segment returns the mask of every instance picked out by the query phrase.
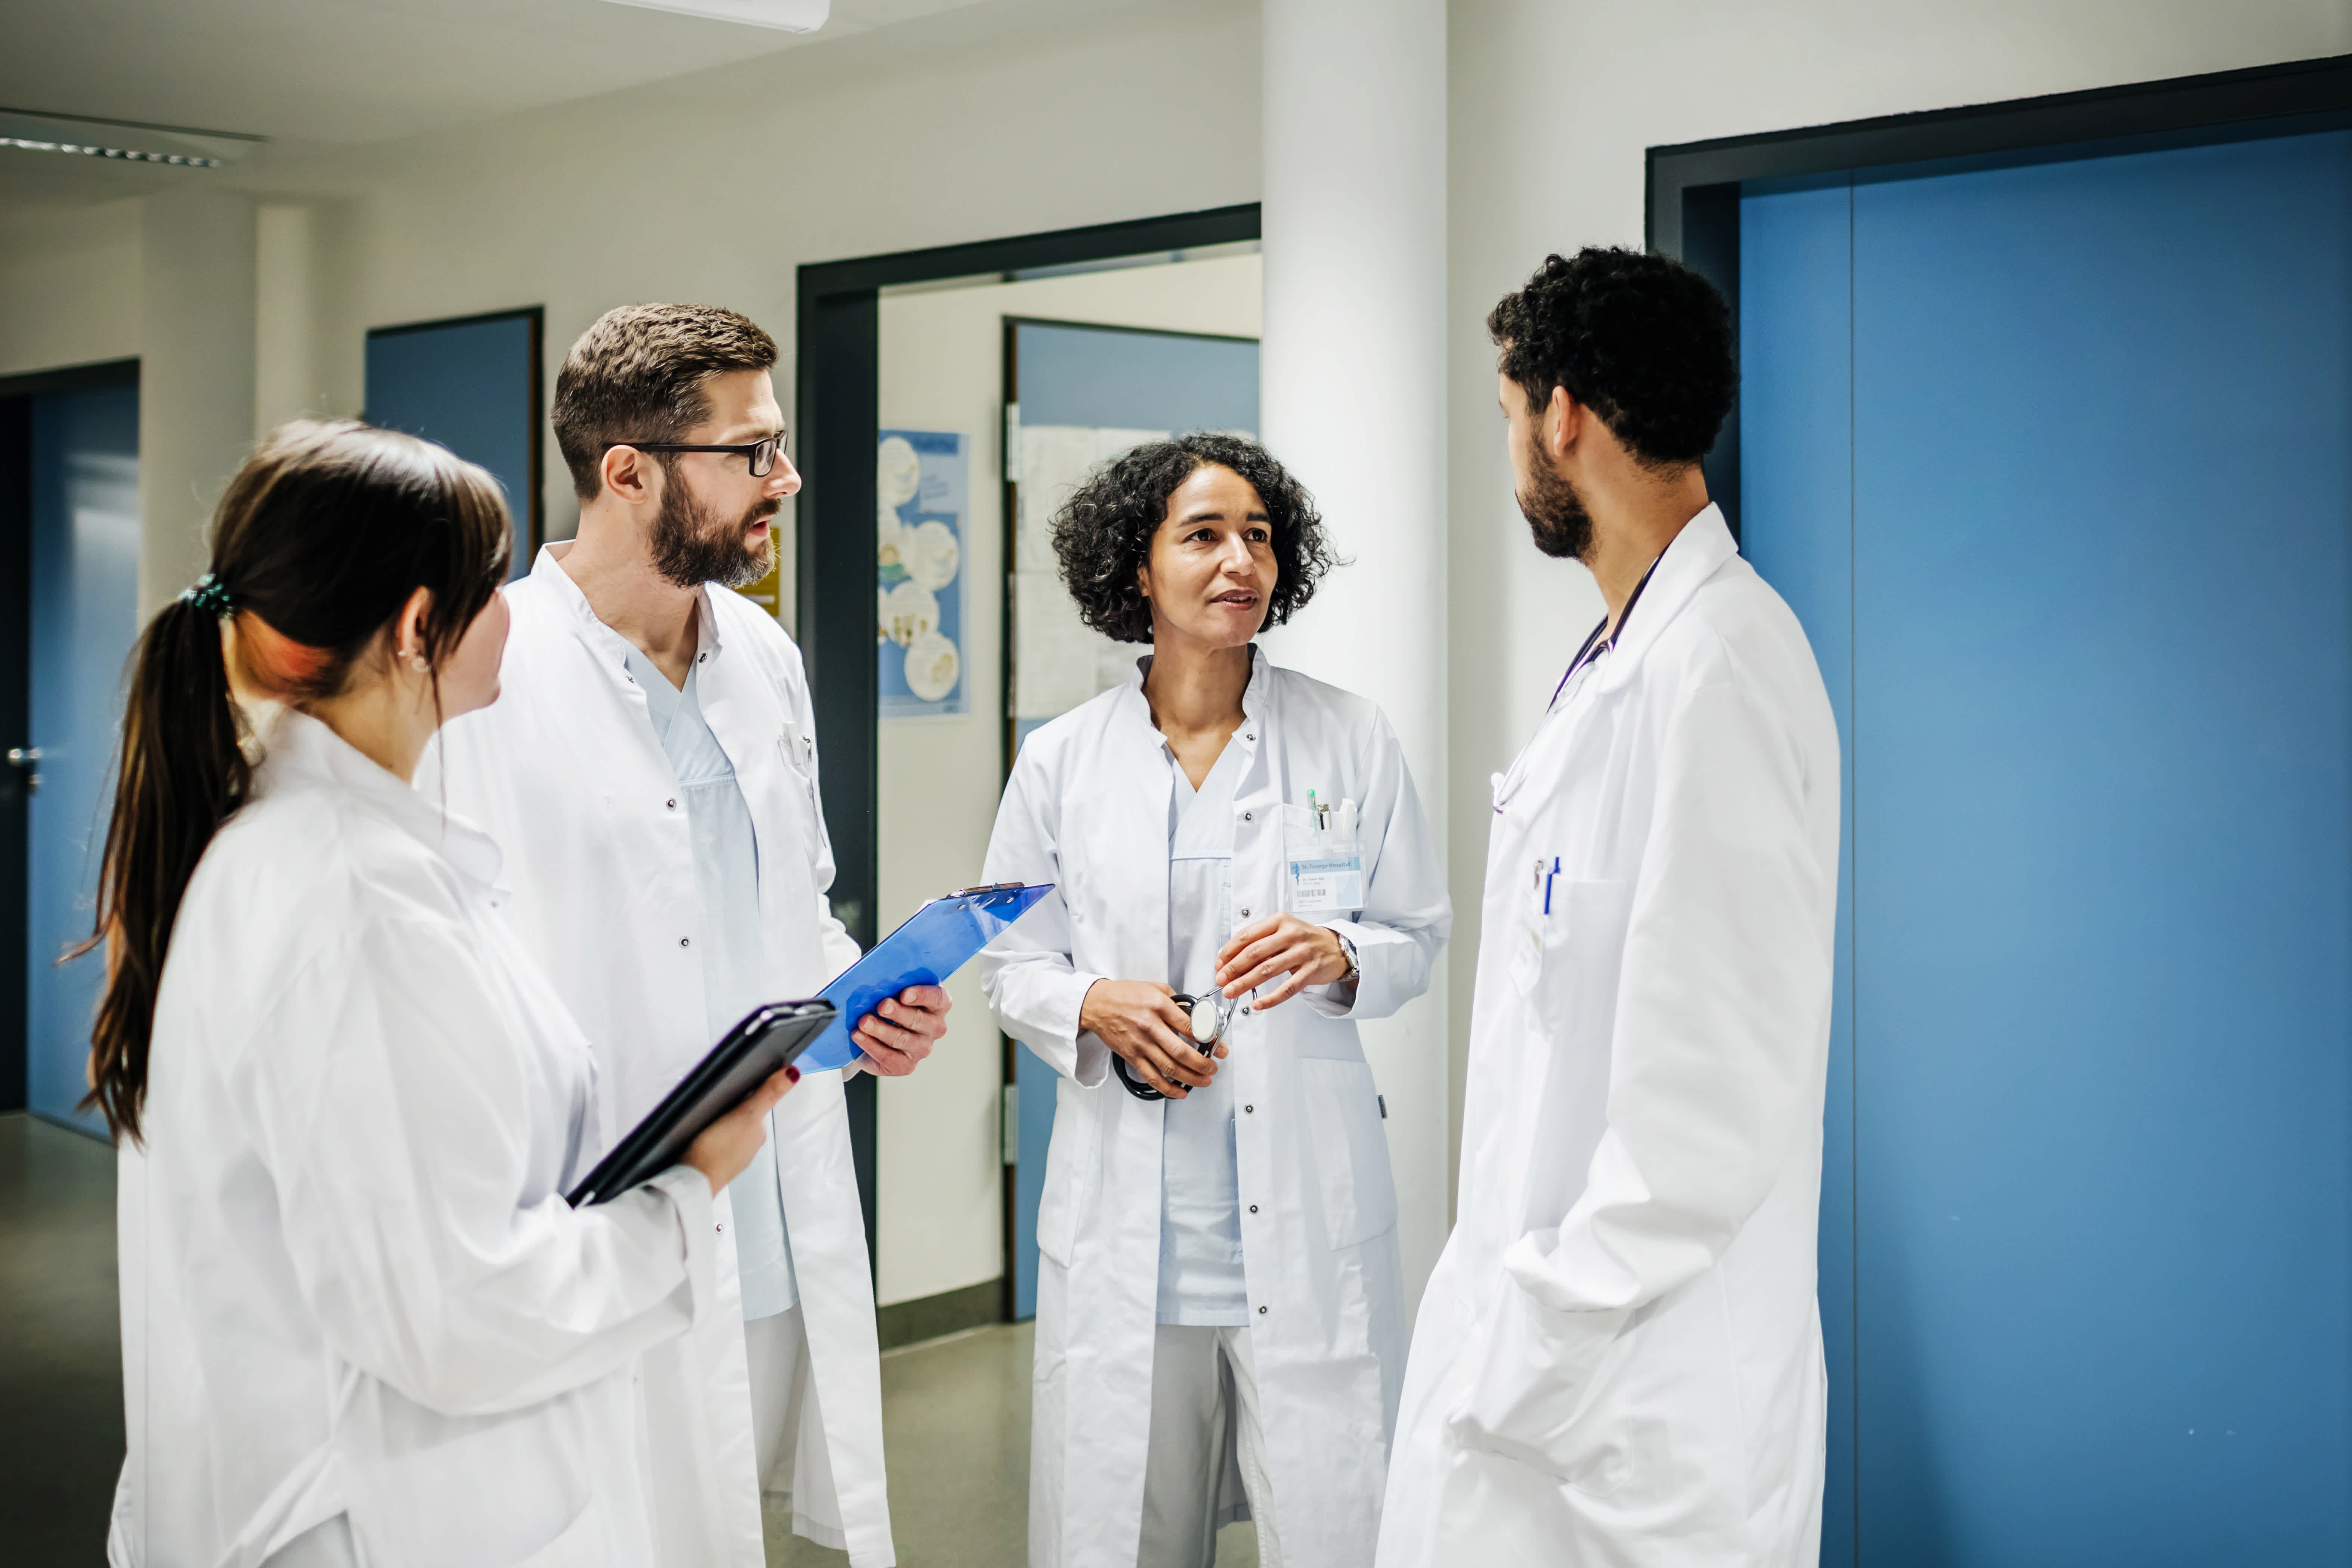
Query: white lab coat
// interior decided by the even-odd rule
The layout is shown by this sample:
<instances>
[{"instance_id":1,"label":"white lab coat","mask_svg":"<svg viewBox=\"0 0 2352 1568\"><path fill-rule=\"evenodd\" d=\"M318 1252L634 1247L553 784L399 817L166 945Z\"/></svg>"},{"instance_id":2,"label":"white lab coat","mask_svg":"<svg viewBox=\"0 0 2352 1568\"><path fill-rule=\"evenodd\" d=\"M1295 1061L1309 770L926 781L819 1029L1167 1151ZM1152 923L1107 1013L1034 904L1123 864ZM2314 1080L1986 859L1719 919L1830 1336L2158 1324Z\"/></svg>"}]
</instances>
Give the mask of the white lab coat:
<instances>
[{"instance_id":1,"label":"white lab coat","mask_svg":"<svg viewBox=\"0 0 2352 1568\"><path fill-rule=\"evenodd\" d=\"M108 1552L116 1568L248 1568L311 1526L344 1514L361 1563L465 1568L642 1563L650 1543L629 1383L639 1354L718 1314L710 1191L685 1166L614 1202L574 1212L560 1194L587 1169L595 1131L593 1065L583 1039L507 927L490 842L440 813L314 720L289 712L278 719L251 801L213 839L180 906L155 1012L143 1138L120 1153L119 1238L128 1447Z\"/></svg>"},{"instance_id":2,"label":"white lab coat","mask_svg":"<svg viewBox=\"0 0 2352 1568\"><path fill-rule=\"evenodd\" d=\"M1370 1560L1407 1331L1395 1229L1396 1204L1380 1107L1353 1020L1386 1016L1423 990L1452 920L1442 869L1397 740L1373 703L1270 664L1258 653L1234 744L1247 754L1234 798L1234 929L1287 908L1284 847L1345 855L1337 829L1316 839L1305 799L1360 802L1365 906L1356 914L1303 916L1349 935L1363 969L1351 1009L1323 986L1235 1024L1221 1072L1233 1075L1242 1229L1257 1383L1279 1531L1290 1568L1359 1565ZM1114 1077L1107 1047L1076 1027L1082 996L1097 978L1167 982L1171 768L1137 677L1030 735L1013 769L986 861L986 879L1055 883L1057 888L982 955L982 976L1001 1026L1061 1074L1037 1230L1041 1253L1031 1475L1031 1563L1038 1568L1130 1568L1136 1560L1149 1433L1161 1210L1162 1104L1137 1100ZM1230 1487L1220 1511L1244 1518Z\"/></svg>"},{"instance_id":3,"label":"white lab coat","mask_svg":"<svg viewBox=\"0 0 2352 1568\"><path fill-rule=\"evenodd\" d=\"M506 853L519 931L584 1028L597 1057L612 1137L634 1125L709 1048L689 824L670 767L613 634L557 563L569 545L544 548L530 575L505 589L512 617L497 704L448 724L418 786L484 826ZM809 1352L797 1362L805 1390L793 1468L796 1529L849 1552L857 1568L885 1568L894 1561L884 1477L876 1308L839 1072L808 1074L770 1122ZM754 825L765 986L774 1000L812 996L858 955L825 900L835 869L819 805L813 710L797 647L772 617L736 593L705 588L698 692L702 714L728 755ZM648 1359L642 1388L654 1452L657 1534L664 1568L761 1568L764 1558L740 1300L731 1239L720 1247L721 1309L690 1339ZM728 1522L719 1539L695 1533L714 1514ZM700 1497L674 1519L667 1500ZM823 1443L830 1468L811 1462Z\"/></svg>"},{"instance_id":4,"label":"white lab coat","mask_svg":"<svg viewBox=\"0 0 2352 1568\"><path fill-rule=\"evenodd\" d=\"M1456 1226L1426 1292L1416 1329L1381 1542L1381 1568L1490 1563L1610 1564L1635 1568L1811 1568L1818 1557L1826 1394L1816 1299L1815 1252L1839 844L1840 760L1833 718L1801 627L1737 551L1714 507L1686 524L1658 563L1615 648L1572 680L1508 774L1497 777L1470 1044Z\"/></svg>"}]
</instances>

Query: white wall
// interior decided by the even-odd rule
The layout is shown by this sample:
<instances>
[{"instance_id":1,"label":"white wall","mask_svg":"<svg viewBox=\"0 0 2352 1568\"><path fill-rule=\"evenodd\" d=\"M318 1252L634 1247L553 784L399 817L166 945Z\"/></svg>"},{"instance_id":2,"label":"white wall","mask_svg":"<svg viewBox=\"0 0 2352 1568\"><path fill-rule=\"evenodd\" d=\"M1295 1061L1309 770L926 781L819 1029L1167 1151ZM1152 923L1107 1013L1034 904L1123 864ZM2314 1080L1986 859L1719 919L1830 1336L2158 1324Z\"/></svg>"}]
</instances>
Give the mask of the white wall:
<instances>
[{"instance_id":1,"label":"white wall","mask_svg":"<svg viewBox=\"0 0 2352 1568\"><path fill-rule=\"evenodd\" d=\"M1452 871L1457 921L1452 951L1456 1139L1488 826L1488 776L1513 757L1601 605L1583 568L1538 555L1512 500L1495 394L1495 354L1480 323L1496 299L1523 281L1546 253L1590 244L1643 244L1645 147L2352 52L2352 8L2340 0L1656 0L1638 5L1537 0L1452 0L1450 10L1450 731Z\"/></svg>"},{"instance_id":2,"label":"white wall","mask_svg":"<svg viewBox=\"0 0 2352 1568\"><path fill-rule=\"evenodd\" d=\"M576 102L389 143L280 155L191 179L261 200L264 279L289 285L264 293L257 416L360 411L365 329L530 304L546 307L548 387L572 338L612 305L656 299L724 303L751 314L776 337L787 358L777 380L788 412L797 264L1249 202L1257 196L1257 28L1248 0L1188 0L1182 5L1133 5L1078 14L986 5ZM0 213L0 374L139 353L139 201ZM572 532L577 510L551 434L544 448L550 534Z\"/></svg>"},{"instance_id":3,"label":"white wall","mask_svg":"<svg viewBox=\"0 0 2352 1568\"><path fill-rule=\"evenodd\" d=\"M133 357L141 349L140 207L136 201L117 201L93 206L0 215L0 375Z\"/></svg>"},{"instance_id":4,"label":"white wall","mask_svg":"<svg viewBox=\"0 0 2352 1568\"><path fill-rule=\"evenodd\" d=\"M1004 562L1003 508L1003 320L1008 314L1252 337L1260 331L1261 268L1257 256L1247 256L885 297L880 308L880 415L883 426L963 432L971 456L964 565L968 715L884 721L878 747L879 926L888 931L929 896L978 882L1003 778L1001 665ZM885 1305L997 1279L1004 1269L999 1098L1002 1079L1000 1040L974 973L967 968L948 984L956 1003L947 1039L921 1071L879 1086L878 1296Z\"/></svg>"}]
</instances>

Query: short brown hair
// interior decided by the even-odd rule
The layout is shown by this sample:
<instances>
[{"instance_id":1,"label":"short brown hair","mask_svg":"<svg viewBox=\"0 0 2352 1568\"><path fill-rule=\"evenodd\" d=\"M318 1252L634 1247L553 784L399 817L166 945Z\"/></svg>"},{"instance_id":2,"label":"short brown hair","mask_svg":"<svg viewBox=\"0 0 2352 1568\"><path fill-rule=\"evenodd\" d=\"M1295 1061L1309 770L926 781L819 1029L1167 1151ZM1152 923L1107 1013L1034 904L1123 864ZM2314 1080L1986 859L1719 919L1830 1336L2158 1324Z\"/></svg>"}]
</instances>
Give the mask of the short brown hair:
<instances>
[{"instance_id":1,"label":"short brown hair","mask_svg":"<svg viewBox=\"0 0 2352 1568\"><path fill-rule=\"evenodd\" d=\"M745 315L715 306L655 303L619 307L604 314L572 344L558 377L551 421L580 500L591 500L599 491L601 460L610 443L676 441L709 416L702 385L712 376L731 372L772 370L779 357L773 339Z\"/></svg>"}]
</instances>

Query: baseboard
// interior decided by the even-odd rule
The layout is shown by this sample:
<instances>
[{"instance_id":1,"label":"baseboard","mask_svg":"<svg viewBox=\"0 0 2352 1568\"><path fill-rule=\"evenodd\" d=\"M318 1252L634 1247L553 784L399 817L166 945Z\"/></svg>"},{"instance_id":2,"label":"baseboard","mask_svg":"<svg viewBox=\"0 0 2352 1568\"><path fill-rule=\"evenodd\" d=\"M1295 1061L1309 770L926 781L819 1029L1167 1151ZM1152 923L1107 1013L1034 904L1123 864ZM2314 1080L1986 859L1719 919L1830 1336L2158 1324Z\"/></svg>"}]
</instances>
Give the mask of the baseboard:
<instances>
[{"instance_id":1,"label":"baseboard","mask_svg":"<svg viewBox=\"0 0 2352 1568\"><path fill-rule=\"evenodd\" d=\"M1003 1289L1001 1278L949 1291L883 1306L877 1310L880 1349L885 1351L1001 1321Z\"/></svg>"}]
</instances>

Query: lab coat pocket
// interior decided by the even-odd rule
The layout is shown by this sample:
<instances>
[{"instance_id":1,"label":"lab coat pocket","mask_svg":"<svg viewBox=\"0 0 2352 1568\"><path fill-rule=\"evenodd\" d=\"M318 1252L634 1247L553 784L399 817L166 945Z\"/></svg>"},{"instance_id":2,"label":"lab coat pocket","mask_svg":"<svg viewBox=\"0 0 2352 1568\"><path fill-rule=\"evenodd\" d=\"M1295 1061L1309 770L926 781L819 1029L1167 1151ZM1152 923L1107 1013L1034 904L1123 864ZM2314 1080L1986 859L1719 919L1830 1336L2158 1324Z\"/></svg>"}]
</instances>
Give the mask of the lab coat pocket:
<instances>
[{"instance_id":1,"label":"lab coat pocket","mask_svg":"<svg viewBox=\"0 0 2352 1568\"><path fill-rule=\"evenodd\" d=\"M1055 1110L1037 1220L1037 1241L1042 1255L1065 1268L1071 1262L1081 1192L1097 1178L1098 1131L1096 1106L1089 1092L1069 1079L1057 1079Z\"/></svg>"},{"instance_id":2,"label":"lab coat pocket","mask_svg":"<svg viewBox=\"0 0 2352 1568\"><path fill-rule=\"evenodd\" d=\"M1396 1198L1372 1072L1361 1059L1301 1058L1297 1063L1329 1247L1335 1249L1354 1246L1390 1231L1396 1223Z\"/></svg>"},{"instance_id":3,"label":"lab coat pocket","mask_svg":"<svg viewBox=\"0 0 2352 1568\"><path fill-rule=\"evenodd\" d=\"M1624 1445L1608 1422L1593 1419L1633 1343L1632 1311L1624 1310L1566 1312L1535 1302L1519 1285L1507 1279L1486 1321L1475 1331L1467 1355L1472 1369L1469 1388L1452 1417L1456 1436L1465 1446L1502 1454L1558 1478L1590 1497L1608 1497L1624 1485L1630 1468Z\"/></svg>"},{"instance_id":4,"label":"lab coat pocket","mask_svg":"<svg viewBox=\"0 0 2352 1568\"><path fill-rule=\"evenodd\" d=\"M815 749L814 736L803 733L796 722L787 717L783 721L776 742L777 754L784 768L785 775L807 806L813 818L821 816L814 778Z\"/></svg>"},{"instance_id":5,"label":"lab coat pocket","mask_svg":"<svg viewBox=\"0 0 2352 1568\"><path fill-rule=\"evenodd\" d=\"M1286 911L1314 921L1351 918L1364 907L1367 869L1360 837L1322 826L1317 816L1299 806L1286 805L1283 812L1284 830L1283 896Z\"/></svg>"},{"instance_id":6,"label":"lab coat pocket","mask_svg":"<svg viewBox=\"0 0 2352 1568\"><path fill-rule=\"evenodd\" d=\"M1587 1037L1594 1028L1606 1029L1613 1018L1617 978L1622 963L1633 884L1625 880L1575 880L1557 877L1549 884L1547 910L1541 899L1533 899L1523 920L1512 968L1513 979L1545 1034L1556 1039Z\"/></svg>"}]
</instances>

